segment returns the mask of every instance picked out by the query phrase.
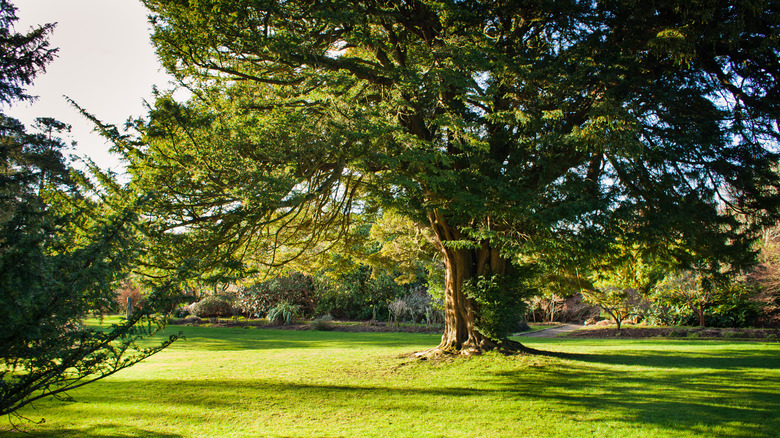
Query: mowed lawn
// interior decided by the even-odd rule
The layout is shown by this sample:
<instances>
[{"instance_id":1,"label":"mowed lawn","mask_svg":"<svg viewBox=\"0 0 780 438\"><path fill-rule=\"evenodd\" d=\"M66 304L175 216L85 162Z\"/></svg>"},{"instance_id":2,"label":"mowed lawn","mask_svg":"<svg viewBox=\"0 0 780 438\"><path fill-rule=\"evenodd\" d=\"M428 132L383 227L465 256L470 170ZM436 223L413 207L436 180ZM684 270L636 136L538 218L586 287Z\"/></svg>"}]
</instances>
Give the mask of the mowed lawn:
<instances>
[{"instance_id":1,"label":"mowed lawn","mask_svg":"<svg viewBox=\"0 0 780 438\"><path fill-rule=\"evenodd\" d=\"M168 332L183 330L187 338L137 366L71 393L74 402L46 400L21 413L32 420L46 419L42 424L15 421L26 434L10 431L6 418L0 425L0 436L107 437L621 437L780 437L780 344L763 342L683 340L604 340L522 339L527 345L559 355L506 357L495 354L436 362L407 359L403 354L437 345L439 335L302 331L243 328L169 327Z\"/></svg>"}]
</instances>

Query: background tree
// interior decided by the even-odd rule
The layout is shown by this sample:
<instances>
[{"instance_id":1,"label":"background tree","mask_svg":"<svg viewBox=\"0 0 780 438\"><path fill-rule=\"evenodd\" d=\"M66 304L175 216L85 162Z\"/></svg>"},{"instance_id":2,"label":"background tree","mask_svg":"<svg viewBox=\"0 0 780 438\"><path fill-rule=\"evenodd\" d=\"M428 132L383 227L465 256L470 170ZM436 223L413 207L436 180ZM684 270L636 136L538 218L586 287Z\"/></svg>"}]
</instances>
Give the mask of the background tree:
<instances>
[{"instance_id":1,"label":"background tree","mask_svg":"<svg viewBox=\"0 0 780 438\"><path fill-rule=\"evenodd\" d=\"M0 415L16 414L19 409L43 397L65 397L65 392L113 374L161 350L175 340L173 336L157 345L142 349L135 342L158 331L162 321L149 315L154 309L144 308L128 320L101 332L83 326L84 319L93 312L100 312L113 304L116 285L128 272L138 254L140 241L137 231L137 205L100 201L108 194L91 190L89 181L69 166L63 154L67 147L59 136L69 127L52 119L40 118L35 125L39 132L29 133L21 123L0 113L0 309L4 310L0 323ZM29 99L24 90L55 53L45 43L53 25L45 25L22 35L13 31L16 9L8 1L0 1L0 48L3 52L0 68L0 101L7 104L19 99ZM152 295L150 303L165 295L174 283L169 282Z\"/></svg>"},{"instance_id":2,"label":"background tree","mask_svg":"<svg viewBox=\"0 0 780 438\"><path fill-rule=\"evenodd\" d=\"M749 242L763 222L777 219L777 178L771 166L778 137L778 4L774 0L678 2L595 1L473 1L439 2L207 0L195 2L145 0L155 31L153 39L163 63L194 95L186 104L161 95L145 122L139 121L142 140L121 142L138 190L159 189L160 195L150 213L158 225L157 267L165 270L194 257L201 266L276 266L307 252L326 252L331 243L343 237L354 214L371 208L389 208L430 230L445 267L445 332L438 348L430 351L470 353L494 348L521 349L496 331L480 329L480 315L503 298L509 305L534 291L532 280L556 259L585 260L602 252L614 240L680 245L713 262L713 273L725 265L736 268L749 258ZM734 213L767 212L755 222L738 222Z\"/></svg>"},{"instance_id":3,"label":"background tree","mask_svg":"<svg viewBox=\"0 0 780 438\"><path fill-rule=\"evenodd\" d=\"M596 261L595 266L591 268L588 285L582 290L585 301L598 305L615 320L619 331L623 321L640 313L642 309L642 305L647 302L652 288L662 279L668 268L658 259L657 255L650 252L645 248L623 244L615 244L607 256Z\"/></svg>"},{"instance_id":4,"label":"background tree","mask_svg":"<svg viewBox=\"0 0 780 438\"><path fill-rule=\"evenodd\" d=\"M763 323L767 325L774 326L780 325L780 228L776 227L771 227L764 230L763 238L760 243L760 262L750 274L748 278L750 283L758 286L759 292L758 298L763 304L764 319Z\"/></svg>"},{"instance_id":5,"label":"background tree","mask_svg":"<svg viewBox=\"0 0 780 438\"><path fill-rule=\"evenodd\" d=\"M656 292L657 296L656 300L665 302L678 303L680 302L687 306L696 316L700 327L706 327L705 317L709 306L713 300L716 290L711 281L701 275L693 271L681 271L669 275L660 283Z\"/></svg>"}]
</instances>

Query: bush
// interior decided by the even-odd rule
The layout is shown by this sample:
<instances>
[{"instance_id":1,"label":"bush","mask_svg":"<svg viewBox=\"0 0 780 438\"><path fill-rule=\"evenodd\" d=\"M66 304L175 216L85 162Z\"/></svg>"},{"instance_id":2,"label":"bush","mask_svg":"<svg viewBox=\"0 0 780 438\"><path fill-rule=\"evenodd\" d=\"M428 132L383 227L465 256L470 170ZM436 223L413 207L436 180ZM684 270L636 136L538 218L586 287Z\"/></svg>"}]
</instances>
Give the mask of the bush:
<instances>
[{"instance_id":1,"label":"bush","mask_svg":"<svg viewBox=\"0 0 780 438\"><path fill-rule=\"evenodd\" d=\"M406 315L410 314L410 309L406 302L403 299L399 298L388 304L389 320L391 322L397 324L404 320Z\"/></svg>"},{"instance_id":2,"label":"bush","mask_svg":"<svg viewBox=\"0 0 780 438\"><path fill-rule=\"evenodd\" d=\"M755 291L743 283L737 282L731 284L717 287L712 292L704 311L704 318L706 327L747 327L754 326L762 316L761 302L754 300ZM682 297L660 293L656 293L653 297L653 302L642 315L647 323L651 325L678 326L694 326L699 324L699 319Z\"/></svg>"},{"instance_id":3,"label":"bush","mask_svg":"<svg viewBox=\"0 0 780 438\"><path fill-rule=\"evenodd\" d=\"M414 323L439 324L443 322L443 313L441 309L442 305L440 302L436 301L422 288L418 288L411 292L401 297L388 304L389 319L393 322L397 323L407 320Z\"/></svg>"},{"instance_id":4,"label":"bush","mask_svg":"<svg viewBox=\"0 0 780 438\"><path fill-rule=\"evenodd\" d=\"M299 306L302 316L313 315L316 308L316 299L314 279L310 276L294 272L287 275L262 282L240 289L237 294L237 305L242 313L251 317L263 317L274 307L283 302Z\"/></svg>"},{"instance_id":5,"label":"bush","mask_svg":"<svg viewBox=\"0 0 780 438\"><path fill-rule=\"evenodd\" d=\"M301 306L284 301L281 301L274 307L269 310L267 316L269 321L273 323L282 323L286 325L291 323L301 310Z\"/></svg>"},{"instance_id":6,"label":"bush","mask_svg":"<svg viewBox=\"0 0 780 438\"><path fill-rule=\"evenodd\" d=\"M369 267L364 265L343 274L332 276L321 275L316 279L318 301L315 313L332 315L335 319L364 320L387 320L389 316L388 303L403 295L406 290L404 286L395 283L394 278L390 273L382 271L377 274ZM372 273L376 274L373 278Z\"/></svg>"},{"instance_id":7,"label":"bush","mask_svg":"<svg viewBox=\"0 0 780 438\"><path fill-rule=\"evenodd\" d=\"M189 313L194 316L202 318L223 317L232 317L237 311L235 304L236 298L233 296L220 294L208 296L189 307Z\"/></svg>"},{"instance_id":8,"label":"bush","mask_svg":"<svg viewBox=\"0 0 780 438\"><path fill-rule=\"evenodd\" d=\"M668 326L695 325L696 322L694 313L685 305L670 304L654 297L654 300L639 314L645 324L656 326Z\"/></svg>"},{"instance_id":9,"label":"bush","mask_svg":"<svg viewBox=\"0 0 780 438\"><path fill-rule=\"evenodd\" d=\"M506 275L494 275L492 276L480 276L469 279L464 285L464 291L467 296L475 301L479 309L479 313L475 323L477 330L485 336L491 339L505 339L516 330L522 320L525 309L524 298L532 292L523 285L518 277Z\"/></svg>"},{"instance_id":10,"label":"bush","mask_svg":"<svg viewBox=\"0 0 780 438\"><path fill-rule=\"evenodd\" d=\"M735 283L719 290L714 301L713 305L709 310L708 314L705 319L707 326L714 327L749 327L754 326L761 316L761 304L752 298L757 294L752 289L740 283Z\"/></svg>"},{"instance_id":11,"label":"bush","mask_svg":"<svg viewBox=\"0 0 780 438\"><path fill-rule=\"evenodd\" d=\"M320 317L313 320L311 326L313 330L324 331L329 331L334 329L334 326L330 322L334 319L329 315L325 315Z\"/></svg>"}]
</instances>

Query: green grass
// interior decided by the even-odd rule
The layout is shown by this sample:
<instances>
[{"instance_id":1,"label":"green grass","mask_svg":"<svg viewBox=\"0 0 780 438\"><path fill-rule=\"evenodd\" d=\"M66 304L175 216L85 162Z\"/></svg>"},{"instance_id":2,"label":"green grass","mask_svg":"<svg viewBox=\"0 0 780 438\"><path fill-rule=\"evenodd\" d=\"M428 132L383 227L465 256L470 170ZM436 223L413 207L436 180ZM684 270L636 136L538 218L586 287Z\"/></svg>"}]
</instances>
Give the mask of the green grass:
<instances>
[{"instance_id":1,"label":"green grass","mask_svg":"<svg viewBox=\"0 0 780 438\"><path fill-rule=\"evenodd\" d=\"M400 355L438 344L438 335L378 333L355 333L232 328L182 327L187 338L145 362L103 381L72 392L75 402L45 401L22 413L31 419L46 419L43 424L24 423L22 429L36 437L366 437L491 437L514 436L553 437L773 437L780 431L780 344L690 340L587 340L523 338L524 344L560 355L503 357L495 354L438 362L410 360ZM6 424L0 425L0 437L30 436L10 431Z\"/></svg>"}]
</instances>

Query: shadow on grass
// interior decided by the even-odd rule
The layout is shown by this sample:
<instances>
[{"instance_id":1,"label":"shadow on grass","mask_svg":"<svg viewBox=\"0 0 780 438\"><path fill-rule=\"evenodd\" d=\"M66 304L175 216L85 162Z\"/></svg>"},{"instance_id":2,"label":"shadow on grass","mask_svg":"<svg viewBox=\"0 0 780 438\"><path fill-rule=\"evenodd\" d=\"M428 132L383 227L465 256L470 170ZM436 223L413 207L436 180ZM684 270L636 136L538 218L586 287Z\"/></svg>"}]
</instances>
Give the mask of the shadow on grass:
<instances>
[{"instance_id":1,"label":"shadow on grass","mask_svg":"<svg viewBox=\"0 0 780 438\"><path fill-rule=\"evenodd\" d=\"M780 351L746 347L736 349L720 348L715 351L686 352L662 350L640 350L633 354L617 351L591 354L535 351L540 356L561 360L557 366L533 368L533 378L529 378L528 370L494 373L507 395L522 399L532 393L535 398L560 406L562 415L579 415L584 411L608 411L624 421L628 420L638 424L653 424L674 431L687 430L694 433L704 433L703 427L719 427L717 435L723 437L776 437L780 428L780 394L775 377L780 366Z\"/></svg>"},{"instance_id":2,"label":"shadow on grass","mask_svg":"<svg viewBox=\"0 0 780 438\"><path fill-rule=\"evenodd\" d=\"M698 369L702 368L722 370L734 370L750 368L767 369L780 369L780 352L757 348L722 349L714 351L698 351L692 353L670 350L655 350L649 349L637 350L633 353L611 352L589 354L546 351L542 349L535 349L534 354L547 357L580 361L596 364L647 367L674 369Z\"/></svg>"},{"instance_id":3,"label":"shadow on grass","mask_svg":"<svg viewBox=\"0 0 780 438\"><path fill-rule=\"evenodd\" d=\"M325 331L266 329L250 328L221 328L173 327L173 329L181 330L186 339L176 346L183 348L191 348L210 351L286 349L294 348L299 349L361 348L372 347L383 348L402 347L419 344L425 345L429 344L434 345L439 341L441 334L377 333L368 332L364 333Z\"/></svg>"},{"instance_id":4,"label":"shadow on grass","mask_svg":"<svg viewBox=\"0 0 780 438\"><path fill-rule=\"evenodd\" d=\"M29 437L42 436L62 438L74 437L85 438L131 438L182 438L183 435L148 431L130 427L108 426L93 427L74 430L65 429L57 430L48 430L41 435L37 433L32 433L26 432L25 427L21 426L18 430L11 431L0 428L0 436L17 437L24 438Z\"/></svg>"},{"instance_id":5,"label":"shadow on grass","mask_svg":"<svg viewBox=\"0 0 780 438\"><path fill-rule=\"evenodd\" d=\"M217 420L230 426L244 418L262 418L269 424L276 421L275 415L295 422L303 430L336 416L356 423L390 418L400 411L417 420L453 418L453 413L465 413L463 427L502 421L552 422L539 427L572 427L576 422L613 423L628 436L645 428L660 431L656 436L695 435L731 438L752 437L775 437L780 429L780 392L775 381L780 364L780 349L759 346L716 344L714 349L686 348L685 343L665 351L660 343L637 348L621 344L589 354L541 352L539 357L521 355L516 360L466 359L433 366L417 361L399 371L376 374L358 367L334 368L329 372L318 370L307 380L306 369L290 369L291 373L272 378L252 378L251 373L231 378L188 379L186 373L169 379L100 382L100 390L89 394L89 402L112 407L119 401L135 404L171 407L163 415L173 424L179 422L208 429ZM438 335L311 332L228 328L186 332L197 349L216 350L288 348L335 348L397 347L438 342ZM114 430L79 430L78 436L161 436L140 430L118 428ZM111 412L107 423L123 424L125 412ZM533 346L543 349L560 347L553 343Z\"/></svg>"},{"instance_id":6,"label":"shadow on grass","mask_svg":"<svg viewBox=\"0 0 780 438\"><path fill-rule=\"evenodd\" d=\"M684 432L696 435L714 435L727 438L775 436L780 427L780 392L772 379L779 365L778 354L742 351L713 353L673 353L645 352L640 356L624 354L548 354L553 357L536 366L522 361L511 371L475 372L448 385L433 386L425 383L425 377L391 382L375 379L366 384L299 382L288 382L271 379L244 379L209 381L138 381L132 385L156 390L155 403L200 408L200 414L188 409L187 420L199 415L198 421L207 424L213 409L230 411L277 410L281 412L306 407L309 415L326 417L328 412L350 413L359 417L372 413L404 412L416 418L426 415L445 419L454 411L480 410L502 422L499 414L490 413L497 399L516 407L518 415L530 415L529 422L539 413L523 410L528 403L543 406L546 412L554 412L554 418L590 422L623 422L639 428L651 426L669 437ZM98 394L92 401L108 404L122 389L106 382L108 391ZM422 369L423 372L453 371L446 367ZM165 415L177 415L174 410Z\"/></svg>"}]
</instances>

